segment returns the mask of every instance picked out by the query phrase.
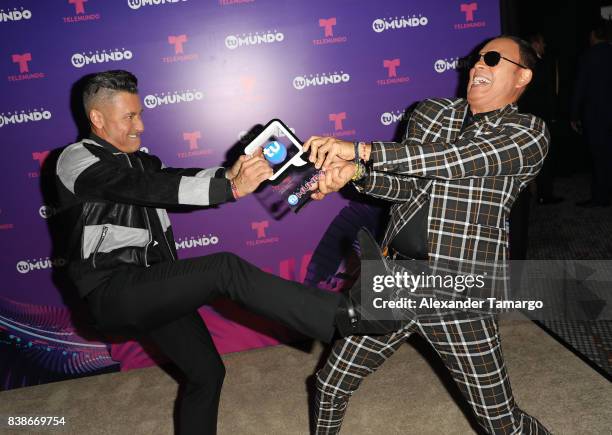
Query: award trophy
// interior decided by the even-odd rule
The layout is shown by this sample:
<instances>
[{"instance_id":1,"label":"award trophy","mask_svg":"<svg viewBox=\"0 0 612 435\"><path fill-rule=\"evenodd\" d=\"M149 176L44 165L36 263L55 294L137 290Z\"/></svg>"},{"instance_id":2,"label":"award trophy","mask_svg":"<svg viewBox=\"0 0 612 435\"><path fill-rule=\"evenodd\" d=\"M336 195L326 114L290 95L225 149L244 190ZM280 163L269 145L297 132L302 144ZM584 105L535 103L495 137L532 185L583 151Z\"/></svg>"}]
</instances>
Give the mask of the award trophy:
<instances>
[{"instance_id":1,"label":"award trophy","mask_svg":"<svg viewBox=\"0 0 612 435\"><path fill-rule=\"evenodd\" d=\"M301 158L304 154L302 143L284 123L277 119L272 119L264 128L244 149L244 153L248 155L256 151L260 146L263 150L263 155L270 164L273 170L273 175L269 178L272 192L287 206L296 213L310 201L311 188L318 180L320 173L313 164Z\"/></svg>"}]
</instances>

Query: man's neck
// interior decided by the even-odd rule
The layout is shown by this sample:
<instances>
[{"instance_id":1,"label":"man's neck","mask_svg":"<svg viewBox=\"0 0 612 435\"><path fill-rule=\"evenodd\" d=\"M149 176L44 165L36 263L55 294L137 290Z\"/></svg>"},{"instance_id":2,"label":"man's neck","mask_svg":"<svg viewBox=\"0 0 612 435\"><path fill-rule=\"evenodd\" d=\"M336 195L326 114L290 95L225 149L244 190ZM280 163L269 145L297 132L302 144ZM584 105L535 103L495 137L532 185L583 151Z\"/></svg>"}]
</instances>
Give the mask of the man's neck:
<instances>
[{"instance_id":1,"label":"man's neck","mask_svg":"<svg viewBox=\"0 0 612 435\"><path fill-rule=\"evenodd\" d=\"M502 109L511 103L508 103L494 108L488 107L483 107L473 106L468 104L468 109L472 115L478 115L482 116Z\"/></svg>"},{"instance_id":2,"label":"man's neck","mask_svg":"<svg viewBox=\"0 0 612 435\"><path fill-rule=\"evenodd\" d=\"M106 139L98 134L93 128L90 133L90 138L101 145L105 147L114 151L120 151L119 149Z\"/></svg>"}]
</instances>

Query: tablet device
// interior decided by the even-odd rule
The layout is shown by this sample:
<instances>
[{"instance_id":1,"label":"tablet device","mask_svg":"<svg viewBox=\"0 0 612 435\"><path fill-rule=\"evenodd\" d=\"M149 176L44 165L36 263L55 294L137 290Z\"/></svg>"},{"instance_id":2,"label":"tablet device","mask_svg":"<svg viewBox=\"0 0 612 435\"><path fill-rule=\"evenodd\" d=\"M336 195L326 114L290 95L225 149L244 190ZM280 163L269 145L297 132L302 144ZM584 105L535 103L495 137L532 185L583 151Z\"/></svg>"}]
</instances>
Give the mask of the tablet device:
<instances>
[{"instance_id":1,"label":"tablet device","mask_svg":"<svg viewBox=\"0 0 612 435\"><path fill-rule=\"evenodd\" d=\"M267 123L263 130L245 147L244 153L248 155L253 154L260 146L263 150L263 155L270 164L273 170L273 174L268 180L275 180L292 166L300 167L306 165L308 162L302 159L303 152L302 143L286 125L280 119L274 119Z\"/></svg>"}]
</instances>

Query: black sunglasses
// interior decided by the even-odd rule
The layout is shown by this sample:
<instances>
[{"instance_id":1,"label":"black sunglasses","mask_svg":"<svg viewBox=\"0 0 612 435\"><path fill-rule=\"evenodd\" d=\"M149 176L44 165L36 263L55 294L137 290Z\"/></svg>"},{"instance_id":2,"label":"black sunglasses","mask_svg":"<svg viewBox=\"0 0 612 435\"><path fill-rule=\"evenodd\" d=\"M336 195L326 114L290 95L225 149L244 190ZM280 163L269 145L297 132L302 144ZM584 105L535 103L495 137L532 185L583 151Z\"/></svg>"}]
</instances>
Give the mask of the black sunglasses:
<instances>
[{"instance_id":1,"label":"black sunglasses","mask_svg":"<svg viewBox=\"0 0 612 435\"><path fill-rule=\"evenodd\" d=\"M484 62L487 66L492 67L497 66L501 59L503 59L522 68L529 69L528 67L519 63L513 61L503 56L497 51L489 51L483 54L479 54L475 55L471 66L475 66L478 61L482 58L484 59Z\"/></svg>"}]
</instances>

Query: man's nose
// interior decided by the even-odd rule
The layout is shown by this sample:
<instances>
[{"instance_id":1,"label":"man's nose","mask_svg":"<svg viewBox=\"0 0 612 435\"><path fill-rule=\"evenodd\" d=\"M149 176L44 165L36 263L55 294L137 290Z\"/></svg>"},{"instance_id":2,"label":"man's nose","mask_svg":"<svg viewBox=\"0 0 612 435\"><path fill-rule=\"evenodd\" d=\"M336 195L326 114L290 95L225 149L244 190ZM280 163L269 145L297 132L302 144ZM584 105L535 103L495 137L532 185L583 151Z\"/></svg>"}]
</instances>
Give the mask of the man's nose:
<instances>
[{"instance_id":1,"label":"man's nose","mask_svg":"<svg viewBox=\"0 0 612 435\"><path fill-rule=\"evenodd\" d=\"M480 55L477 61L474 66L476 68L482 69L486 67L486 65L484 61L484 57Z\"/></svg>"},{"instance_id":2,"label":"man's nose","mask_svg":"<svg viewBox=\"0 0 612 435\"><path fill-rule=\"evenodd\" d=\"M142 119L140 118L138 118L136 126L136 130L140 133L144 132L144 124Z\"/></svg>"}]
</instances>

